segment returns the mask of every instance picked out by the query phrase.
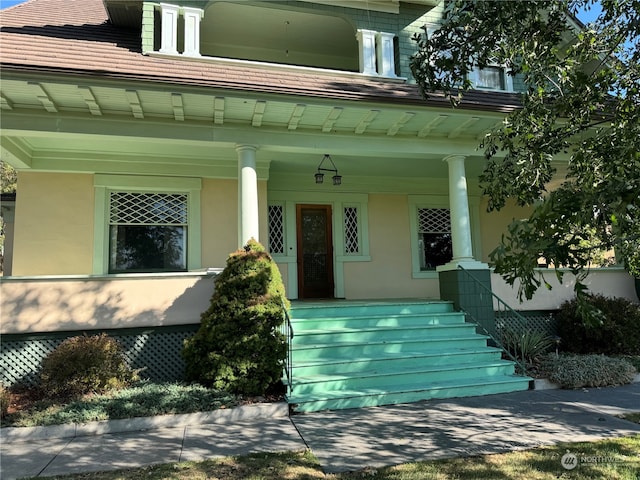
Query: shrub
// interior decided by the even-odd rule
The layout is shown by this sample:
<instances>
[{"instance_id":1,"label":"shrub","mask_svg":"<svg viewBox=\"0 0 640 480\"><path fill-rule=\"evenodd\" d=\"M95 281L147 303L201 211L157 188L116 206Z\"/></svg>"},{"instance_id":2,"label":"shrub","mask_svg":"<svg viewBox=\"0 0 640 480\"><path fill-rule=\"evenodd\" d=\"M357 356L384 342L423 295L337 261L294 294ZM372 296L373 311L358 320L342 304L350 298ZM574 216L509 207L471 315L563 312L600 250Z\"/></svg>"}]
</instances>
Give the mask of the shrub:
<instances>
[{"instance_id":1,"label":"shrub","mask_svg":"<svg viewBox=\"0 0 640 480\"><path fill-rule=\"evenodd\" d=\"M7 414L10 403L10 396L9 391L0 385L0 418L4 418Z\"/></svg>"},{"instance_id":2,"label":"shrub","mask_svg":"<svg viewBox=\"0 0 640 480\"><path fill-rule=\"evenodd\" d=\"M547 356L544 367L550 381L557 383L563 388L598 387L613 386L631 383L637 372L631 363L621 358L614 358L603 355L569 355L565 354L557 356L553 354Z\"/></svg>"},{"instance_id":3,"label":"shrub","mask_svg":"<svg viewBox=\"0 0 640 480\"><path fill-rule=\"evenodd\" d=\"M103 393L110 390L123 388L137 379L137 372L130 369L126 362L120 346L116 340L103 333L95 336L78 336L69 338L64 341L43 360L40 378L42 387L48 396L55 397L75 397L90 393Z\"/></svg>"},{"instance_id":4,"label":"shrub","mask_svg":"<svg viewBox=\"0 0 640 480\"><path fill-rule=\"evenodd\" d=\"M279 270L262 245L252 239L245 247L230 255L225 268L216 281L215 288L209 309L202 314L201 326L193 337L185 341L183 352L186 366L185 373L188 380L237 394L252 395L261 395L281 379L286 351L286 341L278 329L283 320L283 305L288 306Z\"/></svg>"},{"instance_id":5,"label":"shrub","mask_svg":"<svg viewBox=\"0 0 640 480\"><path fill-rule=\"evenodd\" d=\"M513 329L506 328L501 333L502 343L506 350L517 359L524 363L533 364L540 356L549 351L554 344L553 338L542 332L538 332L530 330L520 331Z\"/></svg>"},{"instance_id":6,"label":"shrub","mask_svg":"<svg viewBox=\"0 0 640 480\"><path fill-rule=\"evenodd\" d=\"M576 353L596 353L610 355L620 354L633 355L640 355L640 307L625 299L619 298L608 298L601 295L594 295L585 300L601 312L601 321L600 325L591 326L582 318L580 305L576 299L563 303L556 317L558 334L562 339L561 348L565 351Z\"/></svg>"}]
</instances>

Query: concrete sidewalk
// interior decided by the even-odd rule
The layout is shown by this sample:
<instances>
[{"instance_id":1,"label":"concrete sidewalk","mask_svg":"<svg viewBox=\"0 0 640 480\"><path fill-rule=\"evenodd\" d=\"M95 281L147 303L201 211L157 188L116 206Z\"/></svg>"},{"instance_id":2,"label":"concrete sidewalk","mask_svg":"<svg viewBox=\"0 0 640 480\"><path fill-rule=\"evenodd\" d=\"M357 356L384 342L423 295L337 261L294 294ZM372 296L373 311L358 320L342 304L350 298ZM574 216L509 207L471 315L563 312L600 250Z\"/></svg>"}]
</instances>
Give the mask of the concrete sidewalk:
<instances>
[{"instance_id":1,"label":"concrete sidewalk","mask_svg":"<svg viewBox=\"0 0 640 480\"><path fill-rule=\"evenodd\" d=\"M221 417L208 425L202 415L169 417L163 422L157 420L151 430L126 431L107 433L109 424L91 434L85 429L63 438L46 437L46 430L31 438L2 435L1 478L7 480L29 476L45 476L126 468L161 463L195 460L248 453L301 450L308 446L318 458L325 472L330 473L416 461L510 451L570 441L590 441L604 438L640 434L640 426L612 416L640 409L640 382L627 386L601 389L528 391L479 397L426 401L417 403L360 409L320 412L287 417L285 404L268 409L256 405L256 410L246 409L244 415L229 416L229 424Z\"/></svg>"}]
</instances>

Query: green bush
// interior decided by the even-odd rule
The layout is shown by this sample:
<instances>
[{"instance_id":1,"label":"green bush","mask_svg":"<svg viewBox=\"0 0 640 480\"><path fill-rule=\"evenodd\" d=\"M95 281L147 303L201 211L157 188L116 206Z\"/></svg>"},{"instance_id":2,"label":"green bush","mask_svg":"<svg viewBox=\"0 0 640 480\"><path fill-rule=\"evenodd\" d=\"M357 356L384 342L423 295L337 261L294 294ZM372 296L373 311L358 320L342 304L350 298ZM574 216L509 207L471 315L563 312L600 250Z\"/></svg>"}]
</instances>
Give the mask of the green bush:
<instances>
[{"instance_id":1,"label":"green bush","mask_svg":"<svg viewBox=\"0 0 640 480\"><path fill-rule=\"evenodd\" d=\"M603 355L571 355L565 354L557 356L551 353L544 362L543 367L550 381L558 384L563 388L599 387L623 385L632 382L637 372L632 364L621 358L614 358Z\"/></svg>"},{"instance_id":2,"label":"green bush","mask_svg":"<svg viewBox=\"0 0 640 480\"><path fill-rule=\"evenodd\" d=\"M7 414L10 402L10 395L7 389L6 389L2 386L0 386L0 418L4 418Z\"/></svg>"},{"instance_id":3,"label":"green bush","mask_svg":"<svg viewBox=\"0 0 640 480\"><path fill-rule=\"evenodd\" d=\"M185 341L183 352L186 366L185 373L188 380L237 394L250 395L261 395L281 379L286 351L285 337L278 331L283 319L283 304L288 307L279 270L262 245L252 239L245 247L230 255L225 268L216 281L215 288L209 309L202 314L201 326L193 337Z\"/></svg>"},{"instance_id":4,"label":"green bush","mask_svg":"<svg viewBox=\"0 0 640 480\"><path fill-rule=\"evenodd\" d=\"M520 330L505 328L501 333L502 344L506 350L518 360L526 364L533 364L544 354L550 350L555 344L553 338L544 333L531 330Z\"/></svg>"},{"instance_id":5,"label":"green bush","mask_svg":"<svg viewBox=\"0 0 640 480\"><path fill-rule=\"evenodd\" d=\"M575 353L594 353L610 355L640 355L640 306L621 298L610 298L595 294L586 301L602 313L600 325L591 326L582 318L580 304L576 299L563 303L556 317L558 333L562 340L561 347L563 351Z\"/></svg>"},{"instance_id":6,"label":"green bush","mask_svg":"<svg viewBox=\"0 0 640 480\"><path fill-rule=\"evenodd\" d=\"M103 393L111 390L123 388L137 379L137 372L130 369L126 362L120 346L116 340L103 333L95 336L77 336L66 339L52 352L43 360L40 378L40 386L49 397L76 397L89 393Z\"/></svg>"}]
</instances>

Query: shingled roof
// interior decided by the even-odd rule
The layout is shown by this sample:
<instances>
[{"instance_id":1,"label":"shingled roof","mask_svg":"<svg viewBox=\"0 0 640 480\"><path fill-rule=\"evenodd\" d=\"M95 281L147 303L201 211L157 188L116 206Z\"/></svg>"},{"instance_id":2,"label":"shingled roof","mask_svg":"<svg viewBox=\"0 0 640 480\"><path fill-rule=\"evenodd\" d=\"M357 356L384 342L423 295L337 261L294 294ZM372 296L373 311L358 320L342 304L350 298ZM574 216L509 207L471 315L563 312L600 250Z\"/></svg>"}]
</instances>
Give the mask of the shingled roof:
<instances>
[{"instance_id":1,"label":"shingled roof","mask_svg":"<svg viewBox=\"0 0 640 480\"><path fill-rule=\"evenodd\" d=\"M140 32L112 25L109 21L102 0L30 0L25 3L2 11L1 45L0 60L3 70L47 74L88 75L104 79L122 79L218 88L228 90L327 98L342 100L421 105L448 106L448 100L439 95L433 95L425 102L416 85L356 75L322 74L304 69L266 68L259 65L193 60L186 58L165 58L142 55ZM468 93L460 108L506 112L518 107L518 95L498 92L477 91Z\"/></svg>"}]
</instances>

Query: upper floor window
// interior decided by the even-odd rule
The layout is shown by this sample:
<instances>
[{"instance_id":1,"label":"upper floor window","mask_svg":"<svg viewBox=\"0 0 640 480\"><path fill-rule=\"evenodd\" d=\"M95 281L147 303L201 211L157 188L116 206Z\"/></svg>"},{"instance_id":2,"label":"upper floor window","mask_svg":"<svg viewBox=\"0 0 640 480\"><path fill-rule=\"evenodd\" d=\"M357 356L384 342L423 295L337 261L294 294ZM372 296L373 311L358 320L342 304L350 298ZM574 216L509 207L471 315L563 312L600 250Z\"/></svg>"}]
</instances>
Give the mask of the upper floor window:
<instances>
[{"instance_id":1,"label":"upper floor window","mask_svg":"<svg viewBox=\"0 0 640 480\"><path fill-rule=\"evenodd\" d=\"M468 77L476 89L486 90L509 91L513 91L513 82L511 76L508 75L503 67L497 66L489 66L481 69L477 67Z\"/></svg>"}]
</instances>

